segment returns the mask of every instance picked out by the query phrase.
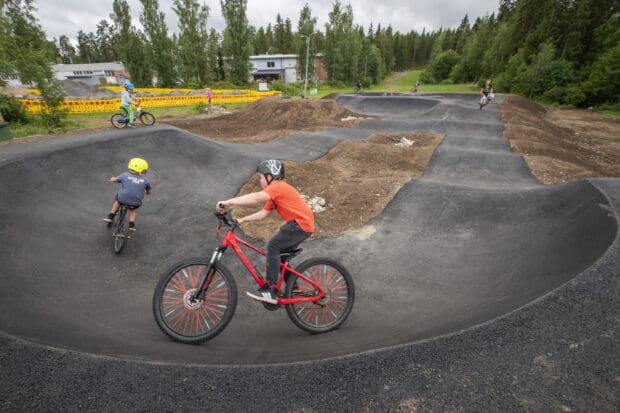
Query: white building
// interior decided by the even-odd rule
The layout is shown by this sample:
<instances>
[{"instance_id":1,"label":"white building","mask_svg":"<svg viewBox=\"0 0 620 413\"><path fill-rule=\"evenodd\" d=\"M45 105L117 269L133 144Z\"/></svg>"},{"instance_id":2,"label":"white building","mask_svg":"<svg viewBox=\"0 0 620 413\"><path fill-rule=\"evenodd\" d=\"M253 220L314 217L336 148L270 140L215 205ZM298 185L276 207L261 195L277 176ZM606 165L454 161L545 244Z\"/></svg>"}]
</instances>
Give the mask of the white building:
<instances>
[{"instance_id":1,"label":"white building","mask_svg":"<svg viewBox=\"0 0 620 413\"><path fill-rule=\"evenodd\" d=\"M260 55L250 56L250 61L253 67L251 74L253 80L268 80L266 81L280 80L286 83L296 82L297 78L297 55L293 54L275 54L273 55Z\"/></svg>"},{"instance_id":2,"label":"white building","mask_svg":"<svg viewBox=\"0 0 620 413\"><path fill-rule=\"evenodd\" d=\"M122 62L109 62L105 63L79 64L57 64L52 66L55 73L55 78L59 80L70 80L81 81L95 86L102 85L119 85L129 78L129 74L126 70Z\"/></svg>"}]
</instances>

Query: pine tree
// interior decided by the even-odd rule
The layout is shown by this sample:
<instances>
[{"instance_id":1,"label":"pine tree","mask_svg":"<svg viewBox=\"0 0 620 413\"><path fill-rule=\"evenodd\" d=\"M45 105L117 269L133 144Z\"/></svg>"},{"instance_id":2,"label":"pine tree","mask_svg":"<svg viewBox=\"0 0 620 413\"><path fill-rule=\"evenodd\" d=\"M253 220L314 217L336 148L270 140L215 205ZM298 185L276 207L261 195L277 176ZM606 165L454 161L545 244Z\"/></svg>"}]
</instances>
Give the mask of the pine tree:
<instances>
[{"instance_id":1,"label":"pine tree","mask_svg":"<svg viewBox=\"0 0 620 413\"><path fill-rule=\"evenodd\" d=\"M177 78L175 69L173 53L174 51L174 44L168 35L168 30L163 13L159 11L159 5L158 0L140 0L143 6L143 11L140 18L142 24L144 28L147 40L146 47L146 54L150 69L157 73L158 86L165 87L170 87L174 85Z\"/></svg>"},{"instance_id":2,"label":"pine tree","mask_svg":"<svg viewBox=\"0 0 620 413\"><path fill-rule=\"evenodd\" d=\"M251 47L249 36L250 32L246 15L247 7L247 0L220 0L223 15L227 25L224 34L224 50L227 57L230 57L230 75L232 82L238 85L243 85L248 83L250 77L251 67L250 59L249 59Z\"/></svg>"}]
</instances>

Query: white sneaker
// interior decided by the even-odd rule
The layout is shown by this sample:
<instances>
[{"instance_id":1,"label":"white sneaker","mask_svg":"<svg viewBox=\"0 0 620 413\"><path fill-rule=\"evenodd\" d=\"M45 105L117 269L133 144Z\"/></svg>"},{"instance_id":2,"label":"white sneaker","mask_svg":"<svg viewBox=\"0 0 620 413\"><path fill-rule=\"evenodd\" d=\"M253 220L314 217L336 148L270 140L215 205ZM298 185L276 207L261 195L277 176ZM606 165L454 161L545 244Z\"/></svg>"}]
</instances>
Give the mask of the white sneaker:
<instances>
[{"instance_id":1,"label":"white sneaker","mask_svg":"<svg viewBox=\"0 0 620 413\"><path fill-rule=\"evenodd\" d=\"M277 304L277 293L275 288L263 287L254 292L246 292L247 296L255 300L272 304Z\"/></svg>"}]
</instances>

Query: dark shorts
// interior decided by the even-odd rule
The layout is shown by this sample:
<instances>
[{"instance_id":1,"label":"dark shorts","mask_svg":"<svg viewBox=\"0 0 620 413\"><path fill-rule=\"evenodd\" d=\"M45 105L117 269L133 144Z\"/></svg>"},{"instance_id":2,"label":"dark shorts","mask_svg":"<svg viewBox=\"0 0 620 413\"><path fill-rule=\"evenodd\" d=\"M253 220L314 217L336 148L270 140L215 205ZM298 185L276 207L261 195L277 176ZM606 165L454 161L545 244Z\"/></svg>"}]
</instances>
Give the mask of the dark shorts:
<instances>
[{"instance_id":1,"label":"dark shorts","mask_svg":"<svg viewBox=\"0 0 620 413\"><path fill-rule=\"evenodd\" d=\"M118 193L115 197L115 200L120 204L125 206L129 209L131 210L135 210L139 208L142 205L133 205L125 204L119 201L118 198Z\"/></svg>"}]
</instances>

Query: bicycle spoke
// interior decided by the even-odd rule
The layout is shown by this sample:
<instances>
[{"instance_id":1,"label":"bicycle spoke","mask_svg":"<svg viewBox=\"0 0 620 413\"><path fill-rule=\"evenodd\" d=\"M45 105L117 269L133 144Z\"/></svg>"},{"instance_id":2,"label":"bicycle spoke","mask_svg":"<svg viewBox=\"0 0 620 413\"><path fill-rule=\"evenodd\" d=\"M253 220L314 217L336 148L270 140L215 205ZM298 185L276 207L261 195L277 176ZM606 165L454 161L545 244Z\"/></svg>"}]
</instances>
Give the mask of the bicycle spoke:
<instances>
[{"instance_id":1,"label":"bicycle spoke","mask_svg":"<svg viewBox=\"0 0 620 413\"><path fill-rule=\"evenodd\" d=\"M192 302L191 298L203 276L206 269L206 265L193 265L181 269L171 277L165 289L162 298L162 314L169 327L181 334L189 336L197 336L210 331L221 322L228 307L228 285L219 273L215 272L210 286L201 298Z\"/></svg>"},{"instance_id":2,"label":"bicycle spoke","mask_svg":"<svg viewBox=\"0 0 620 413\"><path fill-rule=\"evenodd\" d=\"M320 285L327 295L316 302L304 302L291 305L290 313L292 317L301 328L314 332L327 331L340 324L347 316L352 304L352 292L347 280L336 266L326 262L311 265L303 270L304 276ZM291 290L291 297L312 296L317 294L314 286L301 279L296 279L295 288Z\"/></svg>"}]
</instances>

